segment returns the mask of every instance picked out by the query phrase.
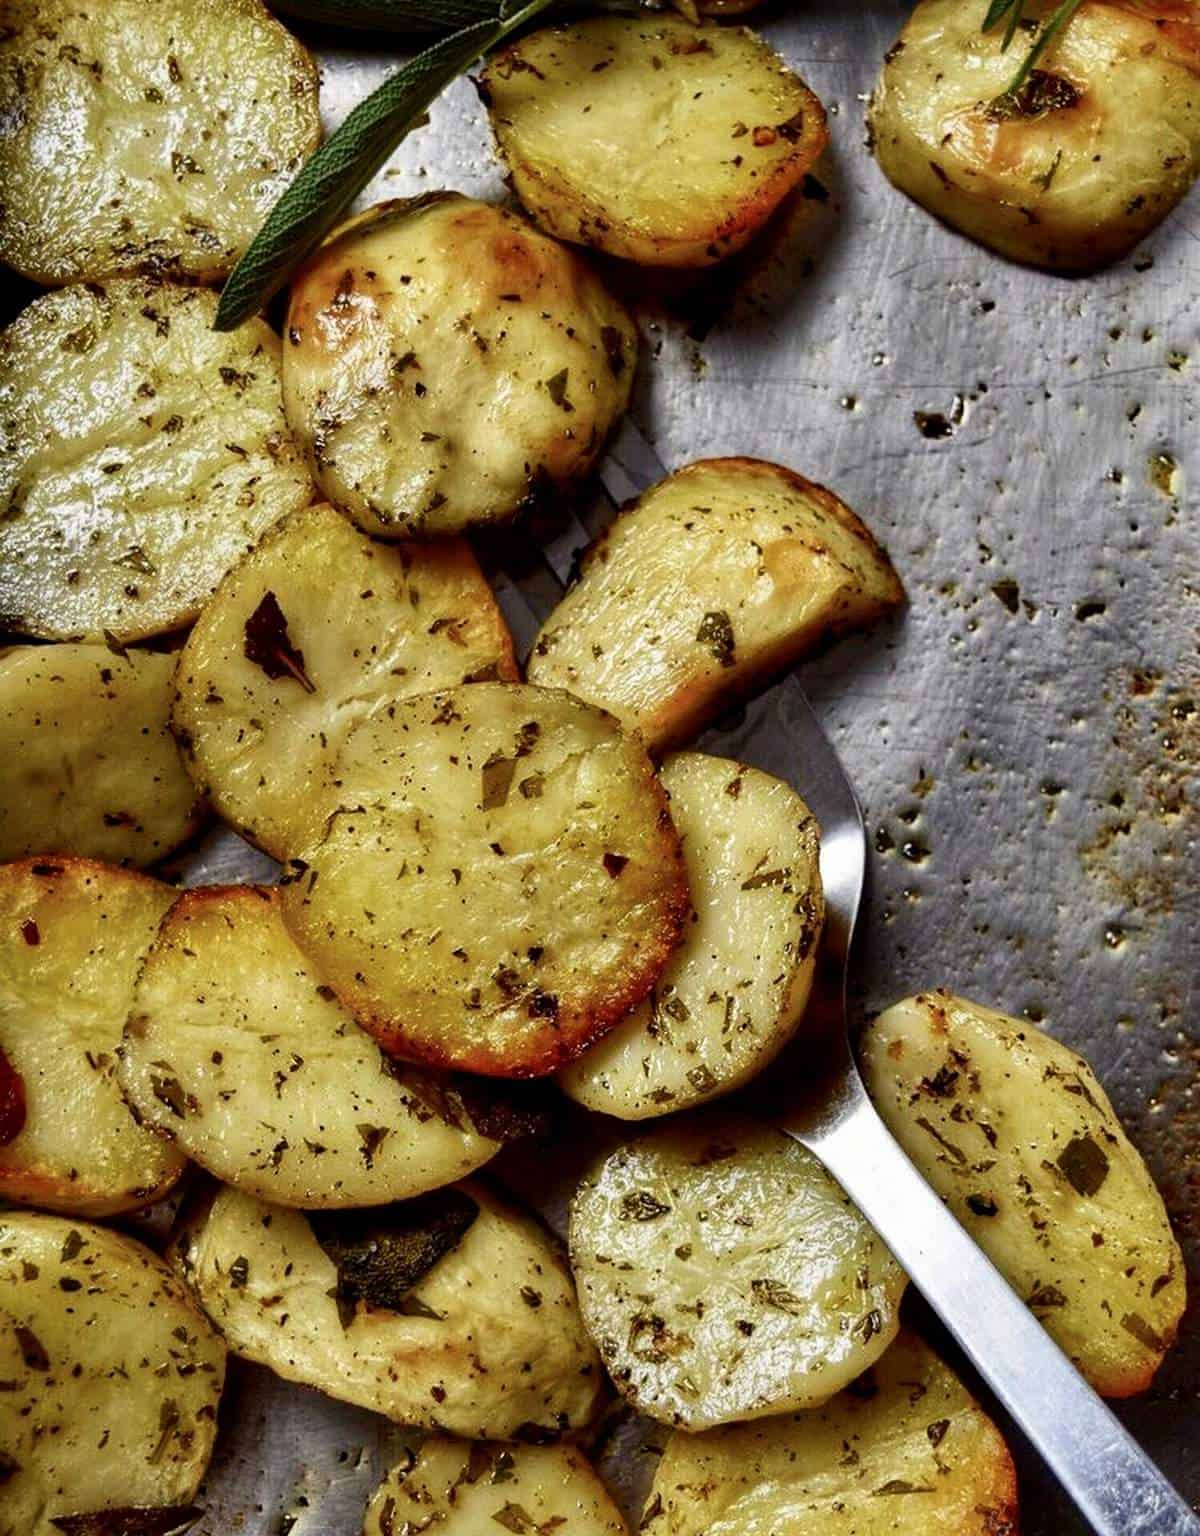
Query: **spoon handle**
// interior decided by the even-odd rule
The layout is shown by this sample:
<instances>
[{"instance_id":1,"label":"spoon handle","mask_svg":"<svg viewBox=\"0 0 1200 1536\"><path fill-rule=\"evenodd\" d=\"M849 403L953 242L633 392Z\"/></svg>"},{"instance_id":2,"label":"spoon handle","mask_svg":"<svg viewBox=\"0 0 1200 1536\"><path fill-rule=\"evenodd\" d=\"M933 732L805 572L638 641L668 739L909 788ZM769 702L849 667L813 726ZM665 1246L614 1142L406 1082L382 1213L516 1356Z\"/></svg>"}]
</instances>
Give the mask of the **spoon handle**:
<instances>
[{"instance_id":1,"label":"spoon handle","mask_svg":"<svg viewBox=\"0 0 1200 1536\"><path fill-rule=\"evenodd\" d=\"M852 1068L837 1112L817 1124L781 1125L819 1157L869 1220L1065 1488L1098 1536L1198 1536L1200 1520L1082 1377L905 1156L874 1109Z\"/></svg>"}]
</instances>

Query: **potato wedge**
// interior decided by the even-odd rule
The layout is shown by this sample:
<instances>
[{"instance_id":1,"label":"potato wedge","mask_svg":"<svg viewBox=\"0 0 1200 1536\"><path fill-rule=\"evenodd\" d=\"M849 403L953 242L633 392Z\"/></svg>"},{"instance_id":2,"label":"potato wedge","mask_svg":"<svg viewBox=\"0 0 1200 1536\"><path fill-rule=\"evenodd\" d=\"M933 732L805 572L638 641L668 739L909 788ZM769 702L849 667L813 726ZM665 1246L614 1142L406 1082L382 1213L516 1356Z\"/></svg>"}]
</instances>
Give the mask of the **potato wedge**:
<instances>
[{"instance_id":1,"label":"potato wedge","mask_svg":"<svg viewBox=\"0 0 1200 1536\"><path fill-rule=\"evenodd\" d=\"M398 1311L358 1301L339 1305L339 1269L302 1213L266 1204L234 1189L219 1189L209 1208L186 1224L173 1245L174 1259L235 1353L259 1362L280 1375L405 1424L481 1439L537 1438L586 1425L598 1406L604 1374L582 1324L569 1272L547 1232L473 1182L459 1187L480 1209L465 1235L426 1272Z\"/></svg>"},{"instance_id":2,"label":"potato wedge","mask_svg":"<svg viewBox=\"0 0 1200 1536\"><path fill-rule=\"evenodd\" d=\"M1003 51L1004 26L981 32L988 0L920 0L886 61L868 116L879 165L896 186L951 225L1014 260L1070 273L1093 270L1124 256L1175 206L1200 171L1200 99L1195 88L1200 66L1200 25L1174 0L1086 0L1018 94L1008 91L1016 66L1015 50Z\"/></svg>"},{"instance_id":3,"label":"potato wedge","mask_svg":"<svg viewBox=\"0 0 1200 1536\"><path fill-rule=\"evenodd\" d=\"M559 1075L562 1090L587 1107L630 1121L657 1116L718 1097L745 1083L770 1062L794 1034L808 998L824 916L816 822L805 803L787 784L753 768L697 753L680 753L666 760L661 777L681 840L694 913L683 940L646 1001Z\"/></svg>"},{"instance_id":4,"label":"potato wedge","mask_svg":"<svg viewBox=\"0 0 1200 1536\"><path fill-rule=\"evenodd\" d=\"M0 1211L0 1406L0 1469L3 1473L0 1536L62 1536L62 1531L82 1529L78 1518L108 1512L112 1523L86 1527L97 1530L150 1529L116 1524L121 1512L156 1511L184 1516L198 1488L212 1450L225 1368L226 1347L170 1269L142 1244L100 1227L42 1214Z\"/></svg>"},{"instance_id":5,"label":"potato wedge","mask_svg":"<svg viewBox=\"0 0 1200 1536\"><path fill-rule=\"evenodd\" d=\"M211 332L217 299L209 291L135 279L73 287L37 298L0 337L0 406L8 451L0 456L0 627L46 638L127 641L180 628L193 618L227 569L280 516L309 502L313 488L283 421L278 339L266 324L254 319L227 336Z\"/></svg>"},{"instance_id":6,"label":"potato wedge","mask_svg":"<svg viewBox=\"0 0 1200 1536\"><path fill-rule=\"evenodd\" d=\"M518 1446L511 1449L431 1436L416 1453L393 1468L370 1501L362 1536L399 1536L403 1531L434 1527L445 1536L478 1536L495 1528L535 1535L562 1532L562 1536L627 1536L627 1526L596 1472L574 1446Z\"/></svg>"},{"instance_id":7,"label":"potato wedge","mask_svg":"<svg viewBox=\"0 0 1200 1536\"><path fill-rule=\"evenodd\" d=\"M307 52L256 0L6 0L0 64L0 259L37 281L52 284L138 273L216 280L225 275L320 137L316 66Z\"/></svg>"},{"instance_id":8,"label":"potato wedge","mask_svg":"<svg viewBox=\"0 0 1200 1536\"><path fill-rule=\"evenodd\" d=\"M387 546L368 539L326 504L302 509L282 521L227 575L197 621L179 658L173 725L196 780L227 822L281 861L312 839L328 812L329 771L336 753L352 725L398 698L468 681L518 679L511 636L469 546L457 540Z\"/></svg>"},{"instance_id":9,"label":"potato wedge","mask_svg":"<svg viewBox=\"0 0 1200 1536\"><path fill-rule=\"evenodd\" d=\"M862 1040L864 1075L877 1107L904 1150L1097 1391L1108 1397L1126 1397L1147 1388L1177 1330L1186 1302L1186 1270L1160 1195L1085 1060L1031 1024L938 990L898 1002L870 1024Z\"/></svg>"},{"instance_id":10,"label":"potato wedge","mask_svg":"<svg viewBox=\"0 0 1200 1536\"><path fill-rule=\"evenodd\" d=\"M640 1529L648 1536L765 1536L786 1531L804 1532L804 1536L895 1536L899 1531L927 1536L1018 1536L1017 1489L1013 1462L1001 1434L949 1368L916 1336L904 1330L870 1371L819 1409L694 1435L673 1434L657 1470Z\"/></svg>"},{"instance_id":11,"label":"potato wedge","mask_svg":"<svg viewBox=\"0 0 1200 1536\"><path fill-rule=\"evenodd\" d=\"M903 600L903 590L886 555L859 519L834 494L779 466L749 458L697 461L652 487L602 534L585 555L580 580L566 594L541 630L528 665L529 681L563 688L611 712L655 748L678 744L694 734L728 703L832 636L870 623Z\"/></svg>"},{"instance_id":12,"label":"potato wedge","mask_svg":"<svg viewBox=\"0 0 1200 1536\"><path fill-rule=\"evenodd\" d=\"M316 970L388 1051L412 1060L505 1078L549 1075L615 1024L648 993L680 937L689 901L680 848L655 771L640 744L602 713L558 691L495 683L478 683L400 701L350 733L336 767L339 800L320 839L295 858L283 894L284 919Z\"/></svg>"},{"instance_id":13,"label":"potato wedge","mask_svg":"<svg viewBox=\"0 0 1200 1536\"><path fill-rule=\"evenodd\" d=\"M116 1051L132 996L136 970L175 894L169 887L137 873L81 859L53 859L0 865L0 1049L22 1084L25 1108L23 1130L0 1147L0 1198L88 1216L103 1216L139 1207L164 1196L181 1174L185 1159L162 1138L138 1125L122 1097L117 1080Z\"/></svg>"},{"instance_id":14,"label":"potato wedge","mask_svg":"<svg viewBox=\"0 0 1200 1536\"><path fill-rule=\"evenodd\" d=\"M570 1249L584 1320L619 1391L646 1415L690 1431L823 1403L874 1362L894 1339L906 1277L869 1225L812 1155L782 1133L745 1119L709 1114L672 1123L623 1146L599 1162L580 1185L571 1210Z\"/></svg>"},{"instance_id":15,"label":"potato wedge","mask_svg":"<svg viewBox=\"0 0 1200 1536\"><path fill-rule=\"evenodd\" d=\"M168 727L175 658L145 651L127 651L120 657L101 645L64 644L0 650L0 862L38 853L64 853L142 866L158 861L194 833L205 811Z\"/></svg>"},{"instance_id":16,"label":"potato wedge","mask_svg":"<svg viewBox=\"0 0 1200 1536\"><path fill-rule=\"evenodd\" d=\"M182 894L164 920L140 973L120 1053L119 1082L143 1123L175 1141L186 1154L226 1183L276 1203L313 1209L373 1205L410 1197L451 1182L484 1164L500 1145L444 1118L439 1085L417 1070L395 1069L310 970L282 924L277 891L245 885L196 889Z\"/></svg>"},{"instance_id":17,"label":"potato wedge","mask_svg":"<svg viewBox=\"0 0 1200 1536\"><path fill-rule=\"evenodd\" d=\"M488 62L480 87L516 193L533 217L552 234L646 265L685 268L706 267L744 246L815 162L827 144L826 114L818 98L760 37L745 28L697 27L679 18L606 16L545 28L507 45Z\"/></svg>"},{"instance_id":18,"label":"potato wedge","mask_svg":"<svg viewBox=\"0 0 1200 1536\"><path fill-rule=\"evenodd\" d=\"M331 237L301 273L292 289L284 352L284 393L289 422L325 495L370 533L387 538L441 535L512 516L540 486L560 487L585 475L630 396L638 335L626 311L580 259L506 210L448 192L369 208Z\"/></svg>"}]
</instances>

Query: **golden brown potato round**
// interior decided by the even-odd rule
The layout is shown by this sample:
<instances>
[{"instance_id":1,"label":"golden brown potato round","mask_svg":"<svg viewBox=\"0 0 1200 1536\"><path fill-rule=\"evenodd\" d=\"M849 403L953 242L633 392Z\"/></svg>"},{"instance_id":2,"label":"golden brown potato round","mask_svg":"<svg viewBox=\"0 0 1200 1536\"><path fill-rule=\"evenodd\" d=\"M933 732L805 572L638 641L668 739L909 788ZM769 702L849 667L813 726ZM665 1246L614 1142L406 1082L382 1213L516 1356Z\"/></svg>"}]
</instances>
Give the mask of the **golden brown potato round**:
<instances>
[{"instance_id":1,"label":"golden brown potato round","mask_svg":"<svg viewBox=\"0 0 1200 1536\"><path fill-rule=\"evenodd\" d=\"M820 1409L712 1430L698 1435L674 1433L657 1468L640 1529L647 1536L769 1536L790 1531L811 1536L1017 1536L1017 1487L1012 1459L1000 1433L951 1370L915 1336L904 1330L870 1371Z\"/></svg>"},{"instance_id":2,"label":"golden brown potato round","mask_svg":"<svg viewBox=\"0 0 1200 1536\"><path fill-rule=\"evenodd\" d=\"M666 760L661 777L682 842L693 911L682 942L646 1000L559 1075L563 1091L587 1107L628 1121L663 1115L732 1091L764 1068L792 1037L808 1000L824 916L816 821L802 799L786 784L756 769L698 753L680 753Z\"/></svg>"},{"instance_id":3,"label":"golden brown potato round","mask_svg":"<svg viewBox=\"0 0 1200 1536\"><path fill-rule=\"evenodd\" d=\"M466 542L448 539L391 546L372 541L326 504L303 509L283 520L226 576L193 628L179 658L172 722L193 776L222 816L243 835L282 861L310 840L324 819L332 760L352 725L401 697L463 682L517 679L512 640L487 582Z\"/></svg>"},{"instance_id":4,"label":"golden brown potato round","mask_svg":"<svg viewBox=\"0 0 1200 1536\"><path fill-rule=\"evenodd\" d=\"M1186 1304L1186 1270L1160 1194L1086 1061L1030 1024L942 991L916 995L891 1007L870 1024L863 1037L864 1076L877 1107L904 1150L1094 1388L1104 1396L1125 1397L1146 1389L1175 1336Z\"/></svg>"},{"instance_id":5,"label":"golden brown potato round","mask_svg":"<svg viewBox=\"0 0 1200 1536\"><path fill-rule=\"evenodd\" d=\"M139 273L217 280L226 274L320 137L316 66L304 48L255 0L6 0L0 58L0 259L38 281L53 284Z\"/></svg>"},{"instance_id":6,"label":"golden brown potato round","mask_svg":"<svg viewBox=\"0 0 1200 1536\"><path fill-rule=\"evenodd\" d=\"M370 533L387 538L439 535L512 516L541 486L561 486L585 474L628 399L636 356L636 332L626 311L579 258L503 209L446 192L371 208L330 238L299 276L292 291L284 353L284 390L289 422L325 495Z\"/></svg>"},{"instance_id":7,"label":"golden brown potato round","mask_svg":"<svg viewBox=\"0 0 1200 1536\"><path fill-rule=\"evenodd\" d=\"M117 1050L132 997L136 971L174 894L169 887L137 873L81 859L40 859L0 866L0 1079L15 1073L24 1105L24 1124L13 1137L0 1126L0 1198L93 1217L137 1208L166 1194L181 1174L185 1160L167 1141L138 1124L123 1098L117 1079Z\"/></svg>"},{"instance_id":8,"label":"golden brown potato round","mask_svg":"<svg viewBox=\"0 0 1200 1536\"><path fill-rule=\"evenodd\" d=\"M903 601L903 589L885 553L859 518L834 494L780 466L750 458L699 460L654 485L616 519L587 551L579 580L547 618L526 668L530 682L566 690L612 713L656 748L685 742L735 699L830 638L874 621Z\"/></svg>"},{"instance_id":9,"label":"golden brown potato round","mask_svg":"<svg viewBox=\"0 0 1200 1536\"><path fill-rule=\"evenodd\" d=\"M0 459L0 627L45 638L132 640L182 627L193 618L230 565L278 518L310 501L313 486L287 430L282 407L278 338L264 322L254 319L227 335L212 332L217 299L205 289L133 279L71 287L36 299L0 337L0 413L6 437Z\"/></svg>"},{"instance_id":10,"label":"golden brown potato round","mask_svg":"<svg viewBox=\"0 0 1200 1536\"><path fill-rule=\"evenodd\" d=\"M761 38L744 28L697 27L679 18L608 16L545 28L509 44L489 61L481 81L493 128L520 200L537 221L554 235L647 265L690 268L711 265L744 246L814 163L827 144L825 113L818 99Z\"/></svg>"},{"instance_id":11,"label":"golden brown potato round","mask_svg":"<svg viewBox=\"0 0 1200 1536\"><path fill-rule=\"evenodd\" d=\"M100 1227L41 1214L0 1212L0 1467L5 1472L0 1507L0 1536L62 1536L63 1530L101 1533L182 1528L212 1452L225 1370L226 1347L168 1266L140 1243ZM118 1517L142 1510L144 1524L125 1524ZM150 1526L147 1514L173 1514L177 1519Z\"/></svg>"},{"instance_id":12,"label":"golden brown potato round","mask_svg":"<svg viewBox=\"0 0 1200 1536\"><path fill-rule=\"evenodd\" d=\"M294 860L283 894L284 919L316 970L387 1050L408 1059L496 1076L538 1076L554 1071L610 1028L646 995L680 937L689 901L681 851L657 777L640 743L608 716L556 690L480 682L398 702L352 731L335 768L339 796L320 837Z\"/></svg>"},{"instance_id":13,"label":"golden brown potato round","mask_svg":"<svg viewBox=\"0 0 1200 1536\"><path fill-rule=\"evenodd\" d=\"M619 1148L598 1163L580 1185L571 1210L570 1249L584 1320L620 1393L651 1418L691 1431L824 1403L879 1358L895 1335L906 1277L870 1225L812 1154L781 1132L737 1116L705 1114L680 1118Z\"/></svg>"},{"instance_id":14,"label":"golden brown potato round","mask_svg":"<svg viewBox=\"0 0 1200 1536\"><path fill-rule=\"evenodd\" d=\"M117 655L104 646L64 644L13 648L0 654L0 861L37 853L64 853L143 866L162 858L196 831L204 810L168 727L175 659L169 655L133 650Z\"/></svg>"},{"instance_id":15,"label":"golden brown potato round","mask_svg":"<svg viewBox=\"0 0 1200 1536\"><path fill-rule=\"evenodd\" d=\"M1183 196L1200 168L1200 25L1174 0L1087 0L1016 96L1008 90L1029 37L1023 33L1002 53L1003 26L981 32L988 0L921 0L888 57L868 115L877 156L885 173L899 188L953 226L1014 260L1063 271L1089 271L1120 258L1148 233Z\"/></svg>"},{"instance_id":16,"label":"golden brown potato round","mask_svg":"<svg viewBox=\"0 0 1200 1536\"><path fill-rule=\"evenodd\" d=\"M370 1206L411 1197L453 1182L486 1163L500 1144L446 1119L439 1084L418 1069L396 1069L311 972L282 924L277 891L241 884L183 892L163 921L139 974L119 1054L120 1086L142 1121L224 1182L283 1205L315 1209Z\"/></svg>"}]
</instances>

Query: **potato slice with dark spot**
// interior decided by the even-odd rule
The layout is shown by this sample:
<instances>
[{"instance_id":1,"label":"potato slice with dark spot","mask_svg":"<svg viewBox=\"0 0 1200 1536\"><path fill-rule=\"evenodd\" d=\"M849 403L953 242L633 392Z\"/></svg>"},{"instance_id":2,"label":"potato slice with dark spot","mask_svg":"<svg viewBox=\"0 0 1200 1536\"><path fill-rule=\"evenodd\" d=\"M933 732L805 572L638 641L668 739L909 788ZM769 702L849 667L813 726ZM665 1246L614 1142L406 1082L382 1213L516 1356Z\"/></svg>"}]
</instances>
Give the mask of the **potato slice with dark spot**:
<instances>
[{"instance_id":1,"label":"potato slice with dark spot","mask_svg":"<svg viewBox=\"0 0 1200 1536\"><path fill-rule=\"evenodd\" d=\"M184 1158L166 1141L138 1123L123 1099L117 1079L117 1047L132 998L136 971L175 895L170 888L141 874L81 859L50 858L0 865L0 1042L10 1082L19 1085L24 1114L16 1135L0 1138L0 1198L90 1216L105 1216L139 1207L165 1195L183 1172ZM0 1065L0 1097L5 1073Z\"/></svg>"},{"instance_id":2,"label":"potato slice with dark spot","mask_svg":"<svg viewBox=\"0 0 1200 1536\"><path fill-rule=\"evenodd\" d=\"M211 331L217 300L209 291L139 279L73 287L37 298L0 337L0 406L8 439L0 464L0 626L42 638L126 641L181 628L194 617L226 571L282 515L308 503L313 488L283 420L278 338L264 322L253 319L226 336Z\"/></svg>"},{"instance_id":3,"label":"potato slice with dark spot","mask_svg":"<svg viewBox=\"0 0 1200 1536\"><path fill-rule=\"evenodd\" d=\"M0 62L0 259L41 283L56 284L136 273L214 280L223 278L320 137L316 65L305 49L255 0L6 0Z\"/></svg>"},{"instance_id":4,"label":"potato slice with dark spot","mask_svg":"<svg viewBox=\"0 0 1200 1536\"><path fill-rule=\"evenodd\" d=\"M1098 1393L1121 1398L1146 1389L1178 1329L1186 1301L1186 1270L1162 1200L1137 1149L1131 1144L1094 1074L1082 1058L1032 1025L940 990L896 1003L869 1025L863 1037L864 1076L878 1110L908 1155Z\"/></svg>"},{"instance_id":5,"label":"potato slice with dark spot","mask_svg":"<svg viewBox=\"0 0 1200 1536\"><path fill-rule=\"evenodd\" d=\"M679 1119L608 1154L586 1177L574 1198L570 1227L571 1260L586 1324L619 1391L648 1416L690 1431L823 1403L879 1358L896 1334L905 1276L874 1231L812 1154L783 1133L739 1117L706 1114Z\"/></svg>"},{"instance_id":6,"label":"potato slice with dark spot","mask_svg":"<svg viewBox=\"0 0 1200 1536\"><path fill-rule=\"evenodd\" d=\"M832 493L777 465L758 460L735 458L697 461L650 488L606 529L584 557L581 576L547 619L527 666L529 681L563 688L613 713L654 747L678 744L699 731L719 710L830 638L872 622L903 601L903 589L887 557L860 519Z\"/></svg>"},{"instance_id":7,"label":"potato slice with dark spot","mask_svg":"<svg viewBox=\"0 0 1200 1536\"><path fill-rule=\"evenodd\" d=\"M820 1409L693 1434L673 1434L656 1471L640 1529L648 1536L758 1536L793 1530L808 1536L895 1536L899 1531L921 1536L1018 1536L1017 1489L1013 1463L1003 1437L948 1367L915 1335L903 1330L878 1363Z\"/></svg>"},{"instance_id":8,"label":"potato slice with dark spot","mask_svg":"<svg viewBox=\"0 0 1200 1536\"><path fill-rule=\"evenodd\" d=\"M605 16L541 29L506 46L488 62L481 86L500 148L523 206L551 233L647 265L690 268L708 266L744 246L815 162L828 142L824 109L814 94L762 39L745 28L697 27L679 18Z\"/></svg>"},{"instance_id":9,"label":"potato slice with dark spot","mask_svg":"<svg viewBox=\"0 0 1200 1536\"><path fill-rule=\"evenodd\" d=\"M191 836L203 820L204 808L168 727L175 659L168 655L130 649L119 655L98 644L15 647L0 655L0 861L41 853L63 853L143 866L156 862Z\"/></svg>"},{"instance_id":10,"label":"potato slice with dark spot","mask_svg":"<svg viewBox=\"0 0 1200 1536\"><path fill-rule=\"evenodd\" d=\"M0 1212L0 1471L0 1532L5 1536L62 1536L62 1532L155 1536L182 1528L212 1452L225 1368L225 1346L175 1275L154 1253L129 1238L91 1224L41 1214Z\"/></svg>"},{"instance_id":11,"label":"potato slice with dark spot","mask_svg":"<svg viewBox=\"0 0 1200 1536\"><path fill-rule=\"evenodd\" d=\"M372 541L326 504L303 509L283 520L227 575L194 627L179 658L173 724L194 776L224 818L255 843L283 861L310 840L326 816L330 765L352 725L401 697L471 680L515 681L518 673L505 621L468 545L459 539L386 545Z\"/></svg>"},{"instance_id":12,"label":"potato slice with dark spot","mask_svg":"<svg viewBox=\"0 0 1200 1536\"><path fill-rule=\"evenodd\" d=\"M1019 56L1017 48L1003 49L1004 25L982 32L988 0L920 0L888 56L868 114L875 151L883 170L898 187L948 223L1014 260L1063 271L1092 271L1128 253L1182 198L1200 169L1200 26L1193 9L1170 0L1086 0L1015 96L1009 89Z\"/></svg>"},{"instance_id":13,"label":"potato slice with dark spot","mask_svg":"<svg viewBox=\"0 0 1200 1536\"><path fill-rule=\"evenodd\" d=\"M501 1077L546 1076L598 1038L646 996L680 937L689 902L681 851L656 774L641 744L607 715L559 691L481 682L401 701L355 728L334 769L338 789L324 832L292 861L282 898L285 921L315 970L387 1050L407 1059Z\"/></svg>"},{"instance_id":14,"label":"potato slice with dark spot","mask_svg":"<svg viewBox=\"0 0 1200 1536\"><path fill-rule=\"evenodd\" d=\"M289 422L326 497L369 532L388 539L440 535L511 517L539 490L562 487L586 474L630 397L638 335L626 311L577 254L557 244L506 210L446 192L370 208L332 236L300 274L293 288L285 332L284 389Z\"/></svg>"}]
</instances>

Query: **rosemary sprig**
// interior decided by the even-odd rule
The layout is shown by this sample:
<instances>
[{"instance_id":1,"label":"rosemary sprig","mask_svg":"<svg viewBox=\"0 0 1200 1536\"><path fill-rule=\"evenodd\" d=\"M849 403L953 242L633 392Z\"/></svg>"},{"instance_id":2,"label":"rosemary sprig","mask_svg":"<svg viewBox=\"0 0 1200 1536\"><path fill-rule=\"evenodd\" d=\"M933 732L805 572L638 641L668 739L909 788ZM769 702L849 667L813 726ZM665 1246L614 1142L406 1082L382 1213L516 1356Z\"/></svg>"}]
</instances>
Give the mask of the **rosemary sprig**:
<instances>
[{"instance_id":1,"label":"rosemary sprig","mask_svg":"<svg viewBox=\"0 0 1200 1536\"><path fill-rule=\"evenodd\" d=\"M1012 97L1025 85L1041 57L1062 33L1082 4L1084 0L1061 0L1060 4L1040 25L1035 39L1003 95ZM1024 16L1028 0L992 0L981 27L985 34L1005 22L1005 31L1001 46L1002 51L1007 51Z\"/></svg>"},{"instance_id":2,"label":"rosemary sprig","mask_svg":"<svg viewBox=\"0 0 1200 1536\"><path fill-rule=\"evenodd\" d=\"M303 21L367 31L374 30L400 34L441 34L452 33L482 21L494 21L497 10L496 0L272 0L273 8Z\"/></svg>"},{"instance_id":3,"label":"rosemary sprig","mask_svg":"<svg viewBox=\"0 0 1200 1536\"><path fill-rule=\"evenodd\" d=\"M233 270L223 290L213 328L228 331L255 314L278 291L336 223L406 135L423 121L427 110L443 89L498 43L555 0L492 0L492 14L440 39L414 57L352 111L336 131L318 148L270 211L265 222Z\"/></svg>"}]
</instances>

